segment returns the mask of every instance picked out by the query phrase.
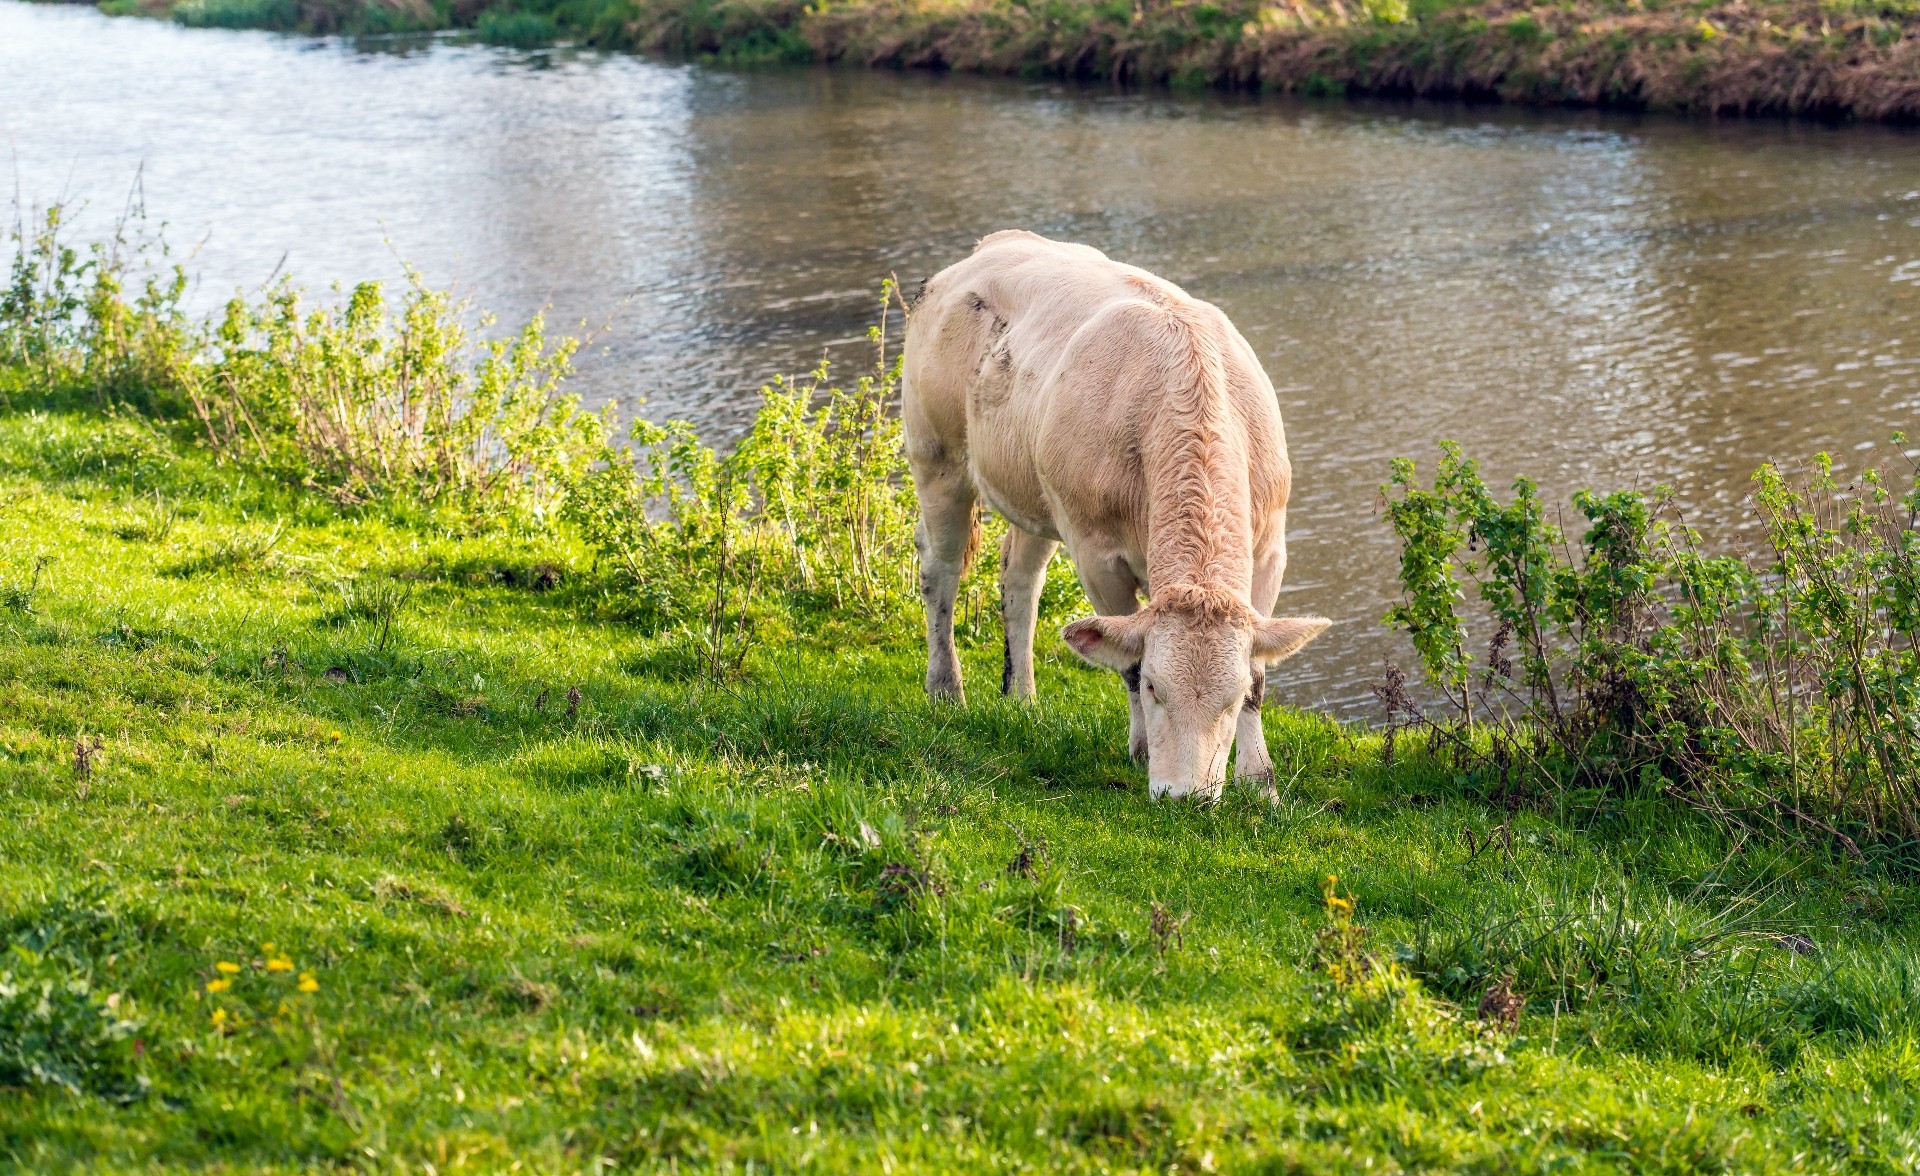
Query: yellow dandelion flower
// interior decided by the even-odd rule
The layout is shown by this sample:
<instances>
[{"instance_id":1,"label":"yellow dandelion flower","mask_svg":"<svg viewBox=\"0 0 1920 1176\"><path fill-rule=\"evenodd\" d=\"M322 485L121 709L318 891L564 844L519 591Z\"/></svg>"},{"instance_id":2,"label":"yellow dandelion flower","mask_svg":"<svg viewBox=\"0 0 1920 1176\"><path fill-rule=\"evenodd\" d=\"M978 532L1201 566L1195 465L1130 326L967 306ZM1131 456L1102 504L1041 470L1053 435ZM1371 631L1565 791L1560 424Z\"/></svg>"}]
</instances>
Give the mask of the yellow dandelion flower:
<instances>
[{"instance_id":1,"label":"yellow dandelion flower","mask_svg":"<svg viewBox=\"0 0 1920 1176\"><path fill-rule=\"evenodd\" d=\"M266 970L270 972L289 972L293 970L294 965L289 957L281 956L267 959L265 963Z\"/></svg>"},{"instance_id":2,"label":"yellow dandelion flower","mask_svg":"<svg viewBox=\"0 0 1920 1176\"><path fill-rule=\"evenodd\" d=\"M216 1009L213 1013L211 1018L212 1022L216 1027L225 1025L228 1019L228 1015L226 1009Z\"/></svg>"},{"instance_id":3,"label":"yellow dandelion flower","mask_svg":"<svg viewBox=\"0 0 1920 1176\"><path fill-rule=\"evenodd\" d=\"M277 945L272 942L266 942L261 945L261 953L270 955L277 950Z\"/></svg>"},{"instance_id":4,"label":"yellow dandelion flower","mask_svg":"<svg viewBox=\"0 0 1920 1176\"><path fill-rule=\"evenodd\" d=\"M1710 40L1720 35L1719 29L1703 18L1695 25L1695 31L1702 39Z\"/></svg>"},{"instance_id":5,"label":"yellow dandelion flower","mask_svg":"<svg viewBox=\"0 0 1920 1176\"><path fill-rule=\"evenodd\" d=\"M221 961L216 963L216 969L223 974L230 975L238 974L241 970L240 965L227 961Z\"/></svg>"},{"instance_id":6,"label":"yellow dandelion flower","mask_svg":"<svg viewBox=\"0 0 1920 1176\"><path fill-rule=\"evenodd\" d=\"M231 986L231 980L226 978L217 978L206 983L206 990L211 993L217 993L227 991Z\"/></svg>"},{"instance_id":7,"label":"yellow dandelion flower","mask_svg":"<svg viewBox=\"0 0 1920 1176\"><path fill-rule=\"evenodd\" d=\"M290 1012L290 1007L286 1001L283 1000L279 1002L277 1011L278 1015L285 1016Z\"/></svg>"},{"instance_id":8,"label":"yellow dandelion flower","mask_svg":"<svg viewBox=\"0 0 1920 1176\"><path fill-rule=\"evenodd\" d=\"M297 985L298 992L311 993L318 991L319 985L316 978L309 972L302 972L299 977Z\"/></svg>"},{"instance_id":9,"label":"yellow dandelion flower","mask_svg":"<svg viewBox=\"0 0 1920 1176\"><path fill-rule=\"evenodd\" d=\"M334 743L339 743L342 739L342 735L339 731L330 732L330 740Z\"/></svg>"}]
</instances>

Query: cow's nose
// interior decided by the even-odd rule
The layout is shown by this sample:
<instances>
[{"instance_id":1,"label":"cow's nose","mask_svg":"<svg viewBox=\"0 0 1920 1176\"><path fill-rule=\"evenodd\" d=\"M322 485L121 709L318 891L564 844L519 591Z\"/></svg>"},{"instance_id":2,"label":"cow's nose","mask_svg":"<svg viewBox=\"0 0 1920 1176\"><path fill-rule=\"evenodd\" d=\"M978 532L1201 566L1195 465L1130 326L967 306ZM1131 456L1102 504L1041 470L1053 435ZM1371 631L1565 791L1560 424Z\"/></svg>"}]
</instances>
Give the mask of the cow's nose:
<instances>
[{"instance_id":1,"label":"cow's nose","mask_svg":"<svg viewBox=\"0 0 1920 1176\"><path fill-rule=\"evenodd\" d=\"M1192 792L1192 785L1169 780L1150 778L1149 787L1150 798L1156 800L1164 798L1177 799L1187 796Z\"/></svg>"}]
</instances>

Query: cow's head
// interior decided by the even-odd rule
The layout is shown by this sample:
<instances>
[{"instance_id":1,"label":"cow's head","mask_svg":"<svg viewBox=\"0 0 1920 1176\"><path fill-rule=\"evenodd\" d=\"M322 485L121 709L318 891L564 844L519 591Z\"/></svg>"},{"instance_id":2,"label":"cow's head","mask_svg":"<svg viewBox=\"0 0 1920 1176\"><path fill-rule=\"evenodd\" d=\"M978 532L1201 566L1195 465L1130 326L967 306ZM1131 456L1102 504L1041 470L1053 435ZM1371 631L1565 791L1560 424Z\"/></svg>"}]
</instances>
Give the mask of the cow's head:
<instances>
[{"instance_id":1,"label":"cow's head","mask_svg":"<svg viewBox=\"0 0 1920 1176\"><path fill-rule=\"evenodd\" d=\"M1085 661L1125 673L1132 690L1136 671L1146 738L1150 793L1153 798L1216 794L1224 779L1237 716L1255 693L1254 664L1269 665L1289 657L1329 627L1331 621L1318 617L1262 618L1245 607L1169 607L1156 595L1156 603L1129 616L1095 616L1072 622L1061 631L1064 639Z\"/></svg>"}]
</instances>

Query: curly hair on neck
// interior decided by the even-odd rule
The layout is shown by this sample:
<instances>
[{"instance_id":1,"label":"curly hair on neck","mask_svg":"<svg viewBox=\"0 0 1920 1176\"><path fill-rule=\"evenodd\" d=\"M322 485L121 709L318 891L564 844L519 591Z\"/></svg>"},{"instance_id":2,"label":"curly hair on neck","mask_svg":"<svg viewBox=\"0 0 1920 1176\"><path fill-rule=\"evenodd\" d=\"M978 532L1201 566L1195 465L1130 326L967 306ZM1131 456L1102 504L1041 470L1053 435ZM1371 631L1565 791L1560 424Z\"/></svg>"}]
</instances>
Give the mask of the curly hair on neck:
<instances>
[{"instance_id":1,"label":"curly hair on neck","mask_svg":"<svg viewBox=\"0 0 1920 1176\"><path fill-rule=\"evenodd\" d=\"M1221 585L1204 585L1188 583L1162 585L1153 591L1149 607L1157 612L1177 616L1192 623L1232 623L1251 624L1259 619L1250 606L1231 590Z\"/></svg>"}]
</instances>

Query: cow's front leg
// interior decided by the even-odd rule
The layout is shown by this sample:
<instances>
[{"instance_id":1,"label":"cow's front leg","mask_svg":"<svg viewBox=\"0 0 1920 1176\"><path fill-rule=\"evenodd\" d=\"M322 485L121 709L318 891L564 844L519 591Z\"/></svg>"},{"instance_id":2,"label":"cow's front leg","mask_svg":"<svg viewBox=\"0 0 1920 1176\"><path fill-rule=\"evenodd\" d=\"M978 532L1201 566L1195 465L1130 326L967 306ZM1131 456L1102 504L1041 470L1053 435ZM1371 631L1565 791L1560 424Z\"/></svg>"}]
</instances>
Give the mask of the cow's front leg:
<instances>
[{"instance_id":1,"label":"cow's front leg","mask_svg":"<svg viewBox=\"0 0 1920 1176\"><path fill-rule=\"evenodd\" d=\"M1140 582L1119 556L1092 556L1082 561L1076 553L1075 559L1083 590L1098 614L1108 616L1129 616L1139 608ZM1141 695L1141 666L1137 662L1120 673L1126 687L1129 709L1129 752L1135 763L1144 769L1149 763L1149 743Z\"/></svg>"},{"instance_id":2,"label":"cow's front leg","mask_svg":"<svg viewBox=\"0 0 1920 1176\"><path fill-rule=\"evenodd\" d=\"M1264 735L1261 712L1266 686L1264 665L1256 662L1252 665L1253 684L1243 703L1236 723L1235 746L1235 780L1260 788L1262 796L1272 802L1278 802L1273 763Z\"/></svg>"},{"instance_id":3,"label":"cow's front leg","mask_svg":"<svg viewBox=\"0 0 1920 1176\"><path fill-rule=\"evenodd\" d=\"M1237 719L1235 741L1236 748L1235 777L1257 787L1269 802L1278 803L1279 798L1275 783L1273 762L1265 739L1261 714L1266 688L1267 663L1255 658L1250 665L1252 685ZM1272 616L1279 595L1286 564L1284 508L1273 521L1271 530L1274 540L1269 550L1257 561L1252 589L1252 604L1262 617Z\"/></svg>"},{"instance_id":4,"label":"cow's front leg","mask_svg":"<svg viewBox=\"0 0 1920 1176\"><path fill-rule=\"evenodd\" d=\"M1141 695L1141 665L1136 663L1121 673L1126 686L1129 706L1129 753L1134 762L1144 770L1149 764L1149 746Z\"/></svg>"}]
</instances>

